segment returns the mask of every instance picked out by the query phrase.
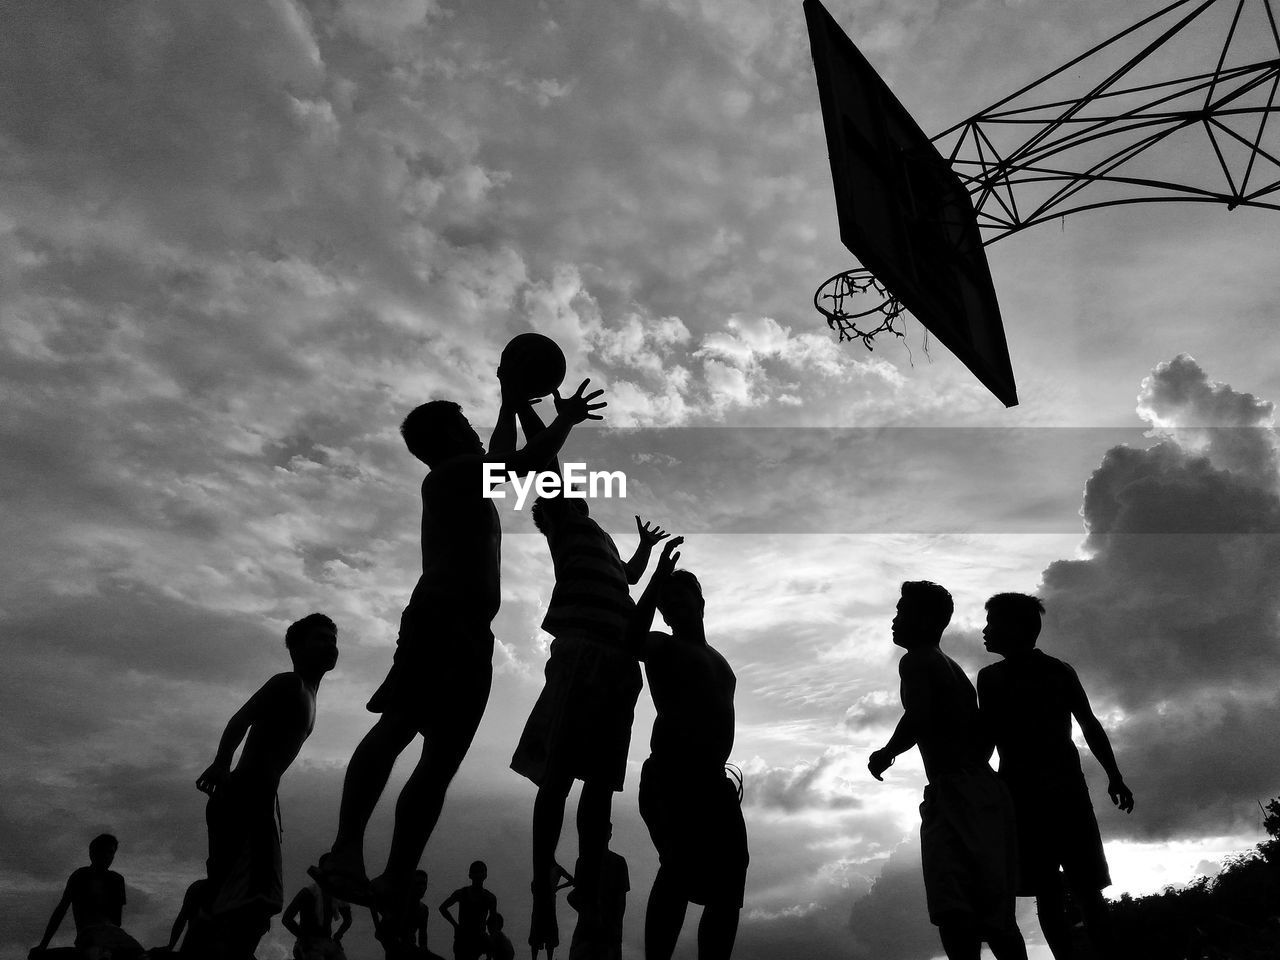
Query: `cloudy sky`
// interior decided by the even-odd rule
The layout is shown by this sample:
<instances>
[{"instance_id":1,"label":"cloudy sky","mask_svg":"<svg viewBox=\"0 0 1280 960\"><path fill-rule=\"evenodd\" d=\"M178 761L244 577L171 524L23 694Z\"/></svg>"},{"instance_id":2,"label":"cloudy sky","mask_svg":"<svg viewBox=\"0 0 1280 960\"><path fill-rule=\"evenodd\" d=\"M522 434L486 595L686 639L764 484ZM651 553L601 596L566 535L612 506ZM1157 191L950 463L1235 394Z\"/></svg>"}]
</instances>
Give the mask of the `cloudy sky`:
<instances>
[{"instance_id":1,"label":"cloudy sky","mask_svg":"<svg viewBox=\"0 0 1280 960\"><path fill-rule=\"evenodd\" d=\"M399 614L416 577L419 466L398 442L398 420L426 398L457 399L483 431L497 410L497 354L512 334L537 329L565 347L571 373L607 390L608 420L575 432L565 452L629 477L628 498L596 504L625 554L639 513L689 537L683 556L707 588L709 637L738 671L736 762L745 770L752 864L737 955L930 960L938 951L918 880L919 761L904 757L880 785L864 769L897 717L896 658L887 629L901 579L938 579L958 598L945 648L976 673L983 599L1000 590L1038 591L1050 610L1041 646L1078 667L1138 800L1131 818L1109 810L1096 765L1088 766L1118 894L1186 882L1259 839L1257 802L1280 793L1276 572L1280 570L1280 483L1272 403L1280 384L1270 340L1277 313L1274 214L1205 206L1120 207L1045 225L989 248L1022 405L1006 410L912 322L904 344L839 346L809 302L816 284L851 263L839 241L814 80L800 2L705 0L444 3L430 0L7 0L0 40L0 530L0 624L5 638L0 735L0 954L35 944L64 881L97 831L116 832L130 897L125 926L158 944L204 858L203 796L193 788L229 715L268 675L285 668L284 626L316 608L338 621L342 660L322 686L316 731L281 787L288 892L331 838L345 761L372 719L362 706L389 663ZM1125 5L1095 0L835 0L829 8L928 131L939 131L1125 25ZM525 515L507 508L494 694L425 860L437 903L483 858L517 944L527 935L530 786L506 766L539 685L549 639L537 629L553 583L545 546ZM626 949L639 956L643 904L656 864L634 800L653 711L641 696L626 790L616 800L615 845L632 865ZM371 862L384 853L390 820L381 809L370 832ZM259 956L280 959L291 945L276 927ZM362 918L351 956L375 956Z\"/></svg>"}]
</instances>

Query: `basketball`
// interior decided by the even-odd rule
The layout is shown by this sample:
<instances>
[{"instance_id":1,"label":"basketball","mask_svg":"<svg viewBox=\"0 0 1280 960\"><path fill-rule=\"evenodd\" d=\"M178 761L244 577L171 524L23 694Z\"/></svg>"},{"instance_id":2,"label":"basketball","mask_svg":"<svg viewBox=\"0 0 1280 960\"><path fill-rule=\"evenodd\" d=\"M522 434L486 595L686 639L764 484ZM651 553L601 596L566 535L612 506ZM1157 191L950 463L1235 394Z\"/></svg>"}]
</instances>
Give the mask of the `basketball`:
<instances>
[{"instance_id":1,"label":"basketball","mask_svg":"<svg viewBox=\"0 0 1280 960\"><path fill-rule=\"evenodd\" d=\"M558 388L563 381L566 371L566 360L562 351L554 341L543 335L531 332L518 335L511 339L502 351L499 367L511 376L513 384L528 399L546 396Z\"/></svg>"}]
</instances>

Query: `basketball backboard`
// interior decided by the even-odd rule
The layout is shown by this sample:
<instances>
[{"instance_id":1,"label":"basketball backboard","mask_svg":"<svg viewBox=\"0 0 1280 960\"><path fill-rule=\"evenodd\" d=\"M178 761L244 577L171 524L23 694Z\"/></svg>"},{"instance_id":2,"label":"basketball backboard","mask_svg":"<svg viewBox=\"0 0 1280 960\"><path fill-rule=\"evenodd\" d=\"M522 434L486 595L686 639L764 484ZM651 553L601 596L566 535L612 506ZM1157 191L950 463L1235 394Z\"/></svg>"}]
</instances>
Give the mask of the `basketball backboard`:
<instances>
[{"instance_id":1,"label":"basketball backboard","mask_svg":"<svg viewBox=\"0 0 1280 960\"><path fill-rule=\"evenodd\" d=\"M830 158L841 241L868 270L1007 407L1018 403L1000 312L970 197L961 180L819 0L803 0Z\"/></svg>"}]
</instances>

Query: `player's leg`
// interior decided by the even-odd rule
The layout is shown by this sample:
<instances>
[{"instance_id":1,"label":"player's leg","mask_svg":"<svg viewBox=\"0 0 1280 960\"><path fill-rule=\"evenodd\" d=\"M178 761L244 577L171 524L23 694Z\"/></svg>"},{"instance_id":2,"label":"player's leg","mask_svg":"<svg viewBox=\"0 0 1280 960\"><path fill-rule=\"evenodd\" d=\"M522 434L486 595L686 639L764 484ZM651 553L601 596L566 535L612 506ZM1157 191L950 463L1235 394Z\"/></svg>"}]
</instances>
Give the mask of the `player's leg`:
<instances>
[{"instance_id":1,"label":"player's leg","mask_svg":"<svg viewBox=\"0 0 1280 960\"><path fill-rule=\"evenodd\" d=\"M549 953L559 944L558 925L555 908L555 879L553 875L556 848L562 831L565 805L573 781L570 776L547 776L539 785L534 804L532 835L532 861L533 879L531 883L532 903L528 942L535 952L546 947Z\"/></svg>"},{"instance_id":2,"label":"player's leg","mask_svg":"<svg viewBox=\"0 0 1280 960\"><path fill-rule=\"evenodd\" d=\"M384 789L397 758L417 733L416 724L404 712L390 711L382 714L354 751L346 772L340 805L337 835L326 863L326 871L358 878L366 877L363 853L365 830Z\"/></svg>"},{"instance_id":3,"label":"player's leg","mask_svg":"<svg viewBox=\"0 0 1280 960\"><path fill-rule=\"evenodd\" d=\"M408 885L441 813L447 789L468 751L487 705L492 679L491 665L487 658L464 669L450 670L430 694L443 697L424 734L423 753L402 789L396 808L391 846L384 876L398 885ZM447 699L441 695L448 689Z\"/></svg>"},{"instance_id":4,"label":"player's leg","mask_svg":"<svg viewBox=\"0 0 1280 960\"><path fill-rule=\"evenodd\" d=\"M532 831L532 866L535 886L551 886L557 845L563 828L564 811L573 780L568 776L548 776L539 784L535 798Z\"/></svg>"},{"instance_id":5,"label":"player's leg","mask_svg":"<svg viewBox=\"0 0 1280 960\"><path fill-rule=\"evenodd\" d=\"M982 942L978 933L967 923L944 923L937 927L944 951L949 960L980 960Z\"/></svg>"},{"instance_id":6,"label":"player's leg","mask_svg":"<svg viewBox=\"0 0 1280 960\"><path fill-rule=\"evenodd\" d=\"M698 930L698 960L729 960L736 938L739 920L740 908L736 906L709 904L704 907Z\"/></svg>"},{"instance_id":7,"label":"player's leg","mask_svg":"<svg viewBox=\"0 0 1280 960\"><path fill-rule=\"evenodd\" d=\"M1027 953L1024 939L1020 931L1015 929L1013 932L987 938L988 945L996 960L1027 960Z\"/></svg>"},{"instance_id":8,"label":"player's leg","mask_svg":"<svg viewBox=\"0 0 1280 960\"><path fill-rule=\"evenodd\" d=\"M1075 884L1068 879L1074 900L1081 910L1086 931L1093 947L1104 960L1112 960L1116 953L1107 906L1101 890L1094 887Z\"/></svg>"},{"instance_id":9,"label":"player's leg","mask_svg":"<svg viewBox=\"0 0 1280 960\"><path fill-rule=\"evenodd\" d=\"M688 903L683 891L674 880L669 869L660 865L647 903L644 934L645 960L671 960L685 916Z\"/></svg>"},{"instance_id":10,"label":"player's leg","mask_svg":"<svg viewBox=\"0 0 1280 960\"><path fill-rule=\"evenodd\" d=\"M584 781L578 802L576 823L578 835L579 861L575 874L574 893L578 909L592 909L597 905L599 881L609 838L613 791L599 780Z\"/></svg>"},{"instance_id":11,"label":"player's leg","mask_svg":"<svg viewBox=\"0 0 1280 960\"><path fill-rule=\"evenodd\" d=\"M1051 878L1047 878L1036 889L1036 903L1038 920L1046 942L1056 960L1070 960L1073 954L1069 925L1066 914L1065 891L1060 874L1056 874Z\"/></svg>"}]
</instances>

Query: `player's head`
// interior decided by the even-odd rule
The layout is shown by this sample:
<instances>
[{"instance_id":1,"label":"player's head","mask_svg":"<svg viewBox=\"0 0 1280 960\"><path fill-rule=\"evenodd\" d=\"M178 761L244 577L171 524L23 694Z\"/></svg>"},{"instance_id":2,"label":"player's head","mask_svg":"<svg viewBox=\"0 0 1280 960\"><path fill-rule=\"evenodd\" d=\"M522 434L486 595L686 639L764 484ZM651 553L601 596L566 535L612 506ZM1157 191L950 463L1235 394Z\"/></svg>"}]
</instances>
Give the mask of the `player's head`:
<instances>
[{"instance_id":1,"label":"player's head","mask_svg":"<svg viewBox=\"0 0 1280 960\"><path fill-rule=\"evenodd\" d=\"M1041 629L1044 610L1043 602L1036 596L1018 593L1001 593L991 597L985 604L987 618L983 633L984 645L990 652L1006 655L1034 648Z\"/></svg>"},{"instance_id":2,"label":"player's head","mask_svg":"<svg viewBox=\"0 0 1280 960\"><path fill-rule=\"evenodd\" d=\"M110 866L118 849L118 841L116 837L108 833L104 833L95 837L89 844L89 856L92 864L99 867L106 868Z\"/></svg>"},{"instance_id":3,"label":"player's head","mask_svg":"<svg viewBox=\"0 0 1280 960\"><path fill-rule=\"evenodd\" d=\"M487 865L482 861L478 860L471 863L468 872L469 879L476 882L483 882L487 877Z\"/></svg>"},{"instance_id":4,"label":"player's head","mask_svg":"<svg viewBox=\"0 0 1280 960\"><path fill-rule=\"evenodd\" d=\"M669 574L660 589L657 600L657 608L669 625L675 629L701 622L705 607L705 603L701 586L696 576L688 570L678 569Z\"/></svg>"},{"instance_id":5,"label":"player's head","mask_svg":"<svg viewBox=\"0 0 1280 960\"><path fill-rule=\"evenodd\" d=\"M421 900L425 894L428 888L428 875L425 870L419 869L411 874L410 889L417 900Z\"/></svg>"},{"instance_id":6,"label":"player's head","mask_svg":"<svg viewBox=\"0 0 1280 960\"><path fill-rule=\"evenodd\" d=\"M455 456L468 453L483 454L485 450L479 436L463 414L459 405L451 401L437 400L420 405L410 412L401 425L401 434L410 452L421 461L432 467Z\"/></svg>"},{"instance_id":7,"label":"player's head","mask_svg":"<svg viewBox=\"0 0 1280 960\"><path fill-rule=\"evenodd\" d=\"M286 629L285 644L296 667L318 669L323 673L335 667L338 657L336 624L327 616L317 611L293 623Z\"/></svg>"},{"instance_id":8,"label":"player's head","mask_svg":"<svg viewBox=\"0 0 1280 960\"><path fill-rule=\"evenodd\" d=\"M536 528L545 535L550 535L554 528L554 510L546 510L545 501L552 498L539 497L535 501L531 511L531 517ZM589 509L586 498L573 497L564 499L566 504L584 516L589 516Z\"/></svg>"},{"instance_id":9,"label":"player's head","mask_svg":"<svg viewBox=\"0 0 1280 960\"><path fill-rule=\"evenodd\" d=\"M954 606L950 593L942 586L931 581L906 581L901 586L901 594L891 628L894 643L908 649L924 645L937 645L953 614Z\"/></svg>"}]
</instances>

